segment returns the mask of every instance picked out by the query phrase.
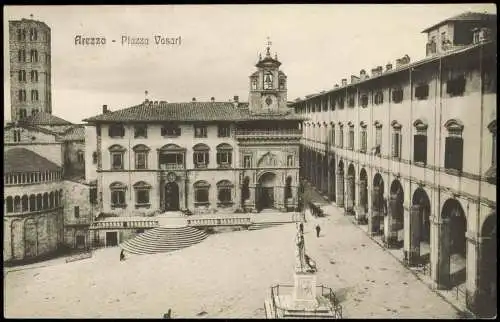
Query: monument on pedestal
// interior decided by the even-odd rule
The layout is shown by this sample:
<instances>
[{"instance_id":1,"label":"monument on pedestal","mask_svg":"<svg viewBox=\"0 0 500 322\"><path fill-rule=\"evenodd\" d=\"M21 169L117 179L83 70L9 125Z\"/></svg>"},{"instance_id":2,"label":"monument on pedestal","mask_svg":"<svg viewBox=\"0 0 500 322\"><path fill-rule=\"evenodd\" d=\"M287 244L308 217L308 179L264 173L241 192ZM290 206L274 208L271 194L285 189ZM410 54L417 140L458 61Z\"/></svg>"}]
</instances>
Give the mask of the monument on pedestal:
<instances>
[{"instance_id":1,"label":"monument on pedestal","mask_svg":"<svg viewBox=\"0 0 500 322\"><path fill-rule=\"evenodd\" d=\"M317 270L315 262L305 253L305 243L303 230L298 227L295 239L295 266L294 285L276 285L271 288L271 296L265 302L266 318L273 318L342 318L342 308L338 303L334 294L331 289L322 285L317 286L316 276L315 274ZM289 289L293 287L292 294L289 294Z\"/></svg>"}]
</instances>

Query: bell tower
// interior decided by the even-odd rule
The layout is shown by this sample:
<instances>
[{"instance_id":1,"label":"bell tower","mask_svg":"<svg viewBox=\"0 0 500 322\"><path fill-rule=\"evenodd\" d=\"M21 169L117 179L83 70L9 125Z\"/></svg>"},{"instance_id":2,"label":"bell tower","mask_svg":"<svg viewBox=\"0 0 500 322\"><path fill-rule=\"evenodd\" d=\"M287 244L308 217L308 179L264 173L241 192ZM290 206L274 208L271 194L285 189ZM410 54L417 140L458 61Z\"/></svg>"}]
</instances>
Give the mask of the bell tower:
<instances>
[{"instance_id":1,"label":"bell tower","mask_svg":"<svg viewBox=\"0 0 500 322\"><path fill-rule=\"evenodd\" d=\"M278 60L277 53L274 58L271 55L271 49L270 47L272 44L268 37L266 51L264 59L260 53L259 55L259 59L256 65L257 69L250 77L249 106L250 112L259 114L260 113L278 113L287 111L287 77L279 68L281 64Z\"/></svg>"}]
</instances>

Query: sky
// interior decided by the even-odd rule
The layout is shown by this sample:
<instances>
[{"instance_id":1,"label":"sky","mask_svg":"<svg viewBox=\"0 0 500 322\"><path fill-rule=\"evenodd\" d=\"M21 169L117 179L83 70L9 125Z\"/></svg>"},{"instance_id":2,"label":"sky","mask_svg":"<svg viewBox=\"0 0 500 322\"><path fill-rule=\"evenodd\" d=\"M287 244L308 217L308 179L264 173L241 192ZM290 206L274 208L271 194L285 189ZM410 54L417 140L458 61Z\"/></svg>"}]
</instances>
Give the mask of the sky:
<instances>
[{"instance_id":1,"label":"sky","mask_svg":"<svg viewBox=\"0 0 500 322\"><path fill-rule=\"evenodd\" d=\"M174 102L187 102L194 97L199 101L209 101L212 96L218 101L227 101L237 94L242 102L248 99L249 75L254 72L259 52L264 54L268 37L272 43L270 52L276 53L288 78L288 100L331 89L344 78L356 75L364 68L369 74L372 68L392 62L406 54L414 61L424 58L427 39L422 30L452 16L468 11L496 13L495 4L452 4L384 5L380 4L332 5L322 4L276 5L176 5L154 6L4 6L4 118L10 120L10 73L8 47L8 21L29 18L33 13L33 19L45 22L51 28L52 72L52 114L75 123L82 123L82 119L102 113L102 105L106 104L112 111L139 104L147 97L151 100ZM86 37L105 37L105 46L87 46L75 45L75 37L79 35ZM149 38L149 46L129 46L120 44L123 36ZM161 35L171 38L181 37L180 45L155 45L154 35Z\"/></svg>"}]
</instances>

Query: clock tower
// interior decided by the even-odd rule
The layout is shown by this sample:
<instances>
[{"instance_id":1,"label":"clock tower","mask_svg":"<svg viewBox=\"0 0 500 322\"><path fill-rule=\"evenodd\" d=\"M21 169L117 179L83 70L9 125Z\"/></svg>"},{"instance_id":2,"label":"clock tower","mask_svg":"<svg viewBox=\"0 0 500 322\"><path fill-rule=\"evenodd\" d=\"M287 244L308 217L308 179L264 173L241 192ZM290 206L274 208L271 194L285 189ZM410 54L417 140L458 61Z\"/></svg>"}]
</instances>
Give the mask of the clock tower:
<instances>
[{"instance_id":1,"label":"clock tower","mask_svg":"<svg viewBox=\"0 0 500 322\"><path fill-rule=\"evenodd\" d=\"M286 76L279 68L281 64L278 60L276 53L274 58L272 58L270 50L271 43L268 39L265 57L262 60L262 55L259 55L259 60L256 66L258 70L249 77L250 79L249 106L250 112L258 114L263 113L281 113L287 111L287 91Z\"/></svg>"}]
</instances>

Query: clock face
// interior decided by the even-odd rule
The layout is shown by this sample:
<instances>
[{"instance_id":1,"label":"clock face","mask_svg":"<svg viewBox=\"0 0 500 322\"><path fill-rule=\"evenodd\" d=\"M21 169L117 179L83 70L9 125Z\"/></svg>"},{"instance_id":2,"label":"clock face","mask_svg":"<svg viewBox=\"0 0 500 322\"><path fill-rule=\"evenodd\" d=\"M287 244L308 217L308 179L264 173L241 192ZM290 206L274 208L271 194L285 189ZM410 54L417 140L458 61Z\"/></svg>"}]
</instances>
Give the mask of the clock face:
<instances>
[{"instance_id":1,"label":"clock face","mask_svg":"<svg viewBox=\"0 0 500 322\"><path fill-rule=\"evenodd\" d=\"M268 106L272 104L272 98L271 97L267 97L265 101Z\"/></svg>"}]
</instances>

